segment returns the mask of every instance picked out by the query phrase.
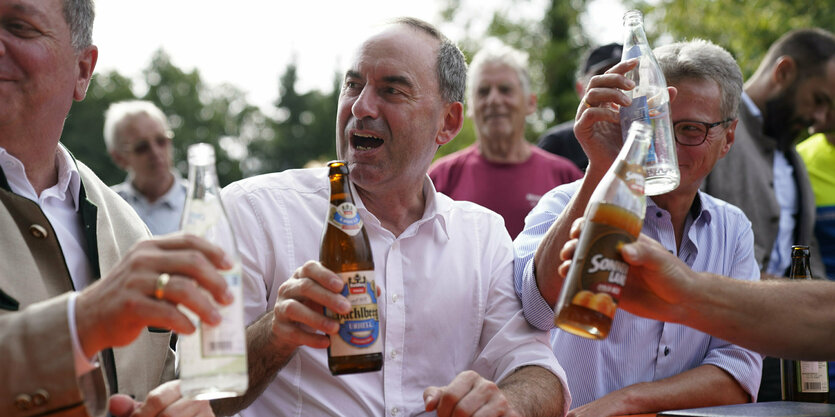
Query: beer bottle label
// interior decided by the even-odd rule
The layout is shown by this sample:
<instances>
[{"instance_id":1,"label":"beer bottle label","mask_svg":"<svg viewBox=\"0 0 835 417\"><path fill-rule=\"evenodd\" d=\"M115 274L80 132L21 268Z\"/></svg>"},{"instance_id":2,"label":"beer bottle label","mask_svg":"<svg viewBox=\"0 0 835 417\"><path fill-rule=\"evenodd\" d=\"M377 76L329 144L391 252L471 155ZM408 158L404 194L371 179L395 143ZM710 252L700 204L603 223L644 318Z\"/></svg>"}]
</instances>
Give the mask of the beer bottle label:
<instances>
[{"instance_id":1,"label":"beer bottle label","mask_svg":"<svg viewBox=\"0 0 835 417\"><path fill-rule=\"evenodd\" d=\"M334 357L371 354L382 351L381 344L377 343L379 335L379 321L377 299L377 289L375 283L373 269L364 271L358 271L339 273L345 283L341 294L346 297L352 306L352 311L347 314L338 314L329 310L325 310L328 316L339 321L340 328L337 336L331 336L330 354Z\"/></svg>"},{"instance_id":2,"label":"beer bottle label","mask_svg":"<svg viewBox=\"0 0 835 417\"><path fill-rule=\"evenodd\" d=\"M829 391L828 382L828 373L827 362L807 361L796 361L795 364L798 377L797 380L797 391L804 393L825 393Z\"/></svg>"},{"instance_id":3,"label":"beer bottle label","mask_svg":"<svg viewBox=\"0 0 835 417\"><path fill-rule=\"evenodd\" d=\"M586 226L590 229L583 232L590 233L593 237L587 241L587 248L580 247L576 250L587 254L582 261L581 278L579 282L580 287L570 303L594 310L613 318L628 271L628 264L624 262L620 253L620 247L624 244L635 240L633 236L618 228L603 224L592 222Z\"/></svg>"},{"instance_id":4,"label":"beer bottle label","mask_svg":"<svg viewBox=\"0 0 835 417\"><path fill-rule=\"evenodd\" d=\"M327 222L349 235L354 236L358 234L362 228L363 223L354 204L349 202L345 202L338 205L338 206L331 204Z\"/></svg>"},{"instance_id":5,"label":"beer bottle label","mask_svg":"<svg viewBox=\"0 0 835 417\"><path fill-rule=\"evenodd\" d=\"M645 180L644 171L642 165L633 164L629 164L625 162L620 162L617 171L617 175L630 190L635 193L640 195L644 195L644 188Z\"/></svg>"}]
</instances>

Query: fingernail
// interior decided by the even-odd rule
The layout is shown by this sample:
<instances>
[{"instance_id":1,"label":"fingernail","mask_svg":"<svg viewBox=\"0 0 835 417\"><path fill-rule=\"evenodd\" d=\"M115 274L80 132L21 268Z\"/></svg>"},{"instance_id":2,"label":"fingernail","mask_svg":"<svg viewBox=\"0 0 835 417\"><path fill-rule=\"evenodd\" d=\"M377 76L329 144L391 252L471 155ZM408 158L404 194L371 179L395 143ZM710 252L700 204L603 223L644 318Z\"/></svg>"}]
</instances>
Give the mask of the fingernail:
<instances>
[{"instance_id":1,"label":"fingernail","mask_svg":"<svg viewBox=\"0 0 835 417\"><path fill-rule=\"evenodd\" d=\"M339 300L338 304L338 308L342 311L348 312L350 311L352 307L350 303L346 300Z\"/></svg>"},{"instance_id":2,"label":"fingernail","mask_svg":"<svg viewBox=\"0 0 835 417\"><path fill-rule=\"evenodd\" d=\"M225 252L222 261L223 265L223 269L231 269L234 265L233 261L230 259L226 253Z\"/></svg>"},{"instance_id":3,"label":"fingernail","mask_svg":"<svg viewBox=\"0 0 835 417\"><path fill-rule=\"evenodd\" d=\"M344 282L339 278L334 277L334 278L331 279L331 287L335 288L339 288L341 290L344 285Z\"/></svg>"},{"instance_id":4,"label":"fingernail","mask_svg":"<svg viewBox=\"0 0 835 417\"><path fill-rule=\"evenodd\" d=\"M626 79L626 83L627 87L632 88L636 87L635 86L635 82L634 81L630 79Z\"/></svg>"},{"instance_id":5,"label":"fingernail","mask_svg":"<svg viewBox=\"0 0 835 417\"><path fill-rule=\"evenodd\" d=\"M223 300L225 304L230 304L234 301L235 297L234 296L230 289L229 290L228 287L223 296Z\"/></svg>"},{"instance_id":6,"label":"fingernail","mask_svg":"<svg viewBox=\"0 0 835 417\"><path fill-rule=\"evenodd\" d=\"M213 325L217 325L221 323L222 319L221 315L220 314L217 310L213 310L210 315L210 323Z\"/></svg>"}]
</instances>

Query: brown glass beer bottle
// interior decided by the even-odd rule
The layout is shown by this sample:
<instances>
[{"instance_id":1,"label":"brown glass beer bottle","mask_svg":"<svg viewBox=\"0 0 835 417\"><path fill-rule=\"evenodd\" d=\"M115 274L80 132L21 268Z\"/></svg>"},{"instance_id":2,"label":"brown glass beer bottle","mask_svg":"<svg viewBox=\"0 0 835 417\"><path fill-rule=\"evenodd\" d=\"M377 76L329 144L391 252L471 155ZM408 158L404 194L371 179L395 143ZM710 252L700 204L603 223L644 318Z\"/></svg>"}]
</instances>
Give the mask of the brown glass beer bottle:
<instances>
[{"instance_id":1,"label":"brown glass beer bottle","mask_svg":"<svg viewBox=\"0 0 835 417\"><path fill-rule=\"evenodd\" d=\"M617 158L593 192L584 215L586 223L581 233L570 268L562 287L556 310L555 324L560 328L575 335L593 339L604 339L608 334L627 275L628 267L620 255L620 246L636 239L642 227L646 206L643 163L650 144L651 133L649 125L641 121L635 121L630 128L628 136Z\"/></svg>"},{"instance_id":2,"label":"brown glass beer bottle","mask_svg":"<svg viewBox=\"0 0 835 417\"><path fill-rule=\"evenodd\" d=\"M786 359L780 359L782 399L786 401L828 403L829 391L828 370L826 361L798 361ZM806 279L812 279L810 264L810 254L809 247L804 245L792 245L791 264L789 278L797 280Z\"/></svg>"},{"instance_id":3,"label":"brown glass beer bottle","mask_svg":"<svg viewBox=\"0 0 835 417\"><path fill-rule=\"evenodd\" d=\"M331 335L328 350L328 365L332 375L377 371L382 368L383 363L377 300L377 290L374 279L374 264L370 243L365 229L356 208L349 184L349 170L345 161L333 161L328 163L330 187L330 206L325 223L320 254L320 261L322 265L341 276L345 284L342 293L352 305L352 311L347 314L341 314L325 309L325 314L340 321L339 333Z\"/></svg>"}]
</instances>

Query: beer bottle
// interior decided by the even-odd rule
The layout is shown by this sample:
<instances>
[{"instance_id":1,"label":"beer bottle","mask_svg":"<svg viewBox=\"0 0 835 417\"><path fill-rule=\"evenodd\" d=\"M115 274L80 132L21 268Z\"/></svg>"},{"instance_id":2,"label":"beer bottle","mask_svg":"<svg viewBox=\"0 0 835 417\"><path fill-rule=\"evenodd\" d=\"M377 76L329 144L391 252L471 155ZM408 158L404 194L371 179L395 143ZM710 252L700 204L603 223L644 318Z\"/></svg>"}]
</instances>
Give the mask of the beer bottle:
<instances>
[{"instance_id":1,"label":"beer bottle","mask_svg":"<svg viewBox=\"0 0 835 417\"><path fill-rule=\"evenodd\" d=\"M569 271L564 281L556 309L555 323L559 328L576 335L592 339L604 339L608 334L627 275L628 265L623 260L619 250L622 245L636 240L642 227L646 206L646 198L644 194L644 170L642 164L648 150L650 139L649 125L639 121L632 124L628 137L617 158L593 192L584 214L586 223L581 233Z\"/></svg>"},{"instance_id":2,"label":"beer bottle","mask_svg":"<svg viewBox=\"0 0 835 417\"><path fill-rule=\"evenodd\" d=\"M798 361L787 359L780 359L782 399L786 401L793 401L827 403L829 395L829 387L827 361ZM804 245L794 245L792 248L790 273L789 278L797 280L806 279L812 279L810 264L810 254L809 247Z\"/></svg>"},{"instance_id":3,"label":"beer bottle","mask_svg":"<svg viewBox=\"0 0 835 417\"><path fill-rule=\"evenodd\" d=\"M338 334L330 336L330 344L328 348L328 365L332 375L377 371L382 368L383 363L377 300L377 290L374 279L374 264L370 242L354 202L349 183L349 170L345 161L332 161L328 163L330 187L330 206L325 223L320 254L320 261L322 265L341 276L345 284L341 293L352 304L352 311L347 314L341 314L325 309L326 315L338 320L340 325Z\"/></svg>"},{"instance_id":4,"label":"beer bottle","mask_svg":"<svg viewBox=\"0 0 835 417\"><path fill-rule=\"evenodd\" d=\"M645 187L645 194L649 196L663 194L673 190L679 185L680 177L678 166L675 140L672 129L669 98L665 77L649 45L644 30L642 13L636 9L625 13L623 20L626 36L624 42L622 56L623 61L634 58L639 58L639 65L627 73L626 77L635 82L635 88L623 92L632 99L632 105L619 108L622 133L625 141L632 121L641 120L651 125L651 143L644 165L646 178Z\"/></svg>"},{"instance_id":5,"label":"beer bottle","mask_svg":"<svg viewBox=\"0 0 835 417\"><path fill-rule=\"evenodd\" d=\"M188 147L189 179L187 197L181 222L181 231L204 238L221 247L234 265L231 269L218 271L223 275L234 298L234 303L224 306L218 306L222 319L220 324L213 326L201 322L198 316L184 307L179 307L192 321L197 330L190 335L179 335L177 347L180 388L183 398L212 399L239 396L247 390L248 378L245 329L242 296L241 264L232 229L220 199L220 189L215 169L215 154L212 145L199 143Z\"/></svg>"}]
</instances>

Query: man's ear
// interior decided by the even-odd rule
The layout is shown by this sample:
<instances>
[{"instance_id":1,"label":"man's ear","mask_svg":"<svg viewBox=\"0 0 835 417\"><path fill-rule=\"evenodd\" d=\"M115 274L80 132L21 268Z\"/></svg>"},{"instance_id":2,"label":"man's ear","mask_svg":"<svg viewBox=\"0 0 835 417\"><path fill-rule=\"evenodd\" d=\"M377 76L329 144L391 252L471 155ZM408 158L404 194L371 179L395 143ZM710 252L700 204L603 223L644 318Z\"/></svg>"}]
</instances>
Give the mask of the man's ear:
<instances>
[{"instance_id":1,"label":"man's ear","mask_svg":"<svg viewBox=\"0 0 835 417\"><path fill-rule=\"evenodd\" d=\"M734 119L730 124L725 133L725 142L720 152L719 159L723 158L729 151L734 142L735 138L735 130L738 123L738 119Z\"/></svg>"},{"instance_id":2,"label":"man's ear","mask_svg":"<svg viewBox=\"0 0 835 417\"><path fill-rule=\"evenodd\" d=\"M770 76L773 85L780 91L788 87L793 84L797 76L797 65L795 60L789 56L782 56L777 59L772 68Z\"/></svg>"},{"instance_id":3,"label":"man's ear","mask_svg":"<svg viewBox=\"0 0 835 417\"><path fill-rule=\"evenodd\" d=\"M526 101L526 115L530 115L534 114L537 108L537 98L536 94L532 93L530 93Z\"/></svg>"},{"instance_id":4,"label":"man's ear","mask_svg":"<svg viewBox=\"0 0 835 417\"><path fill-rule=\"evenodd\" d=\"M127 171L127 167L128 163L126 159L122 154L117 151L109 151L109 154L116 165L121 169Z\"/></svg>"},{"instance_id":5,"label":"man's ear","mask_svg":"<svg viewBox=\"0 0 835 417\"><path fill-rule=\"evenodd\" d=\"M98 52L96 45L90 45L78 54L78 74L73 95L74 100L79 101L83 100L86 96L87 89L91 81L97 60Z\"/></svg>"},{"instance_id":6,"label":"man's ear","mask_svg":"<svg viewBox=\"0 0 835 417\"><path fill-rule=\"evenodd\" d=\"M437 145L444 145L450 141L459 133L463 126L464 117L463 112L463 104L460 102L453 102L445 105L445 111L442 125L435 139Z\"/></svg>"}]
</instances>

